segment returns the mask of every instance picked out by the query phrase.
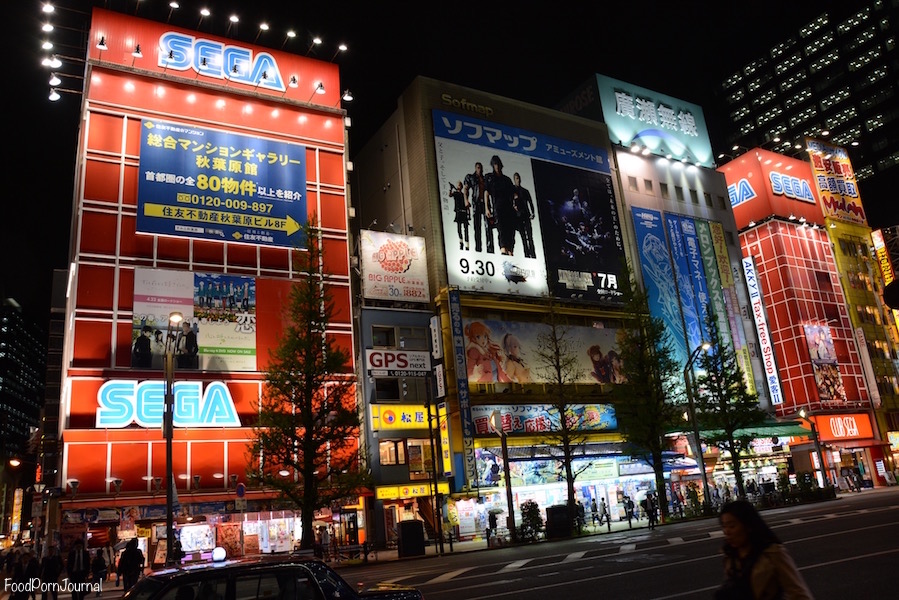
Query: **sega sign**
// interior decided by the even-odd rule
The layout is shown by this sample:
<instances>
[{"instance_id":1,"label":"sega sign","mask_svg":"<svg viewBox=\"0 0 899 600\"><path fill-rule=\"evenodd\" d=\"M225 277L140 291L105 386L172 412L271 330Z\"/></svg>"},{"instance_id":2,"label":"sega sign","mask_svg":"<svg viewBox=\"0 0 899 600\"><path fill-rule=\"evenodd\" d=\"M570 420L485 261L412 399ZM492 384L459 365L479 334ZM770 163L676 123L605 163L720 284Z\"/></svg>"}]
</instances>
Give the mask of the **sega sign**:
<instances>
[{"instance_id":1,"label":"sega sign","mask_svg":"<svg viewBox=\"0 0 899 600\"><path fill-rule=\"evenodd\" d=\"M422 377L431 374L430 353L423 351L414 351L379 349L366 349L366 367L369 375L374 376L399 377Z\"/></svg>"},{"instance_id":2,"label":"sega sign","mask_svg":"<svg viewBox=\"0 0 899 600\"><path fill-rule=\"evenodd\" d=\"M757 197L757 194L747 178L742 178L737 183L727 186L727 189L732 208Z\"/></svg>"},{"instance_id":3,"label":"sega sign","mask_svg":"<svg viewBox=\"0 0 899 600\"><path fill-rule=\"evenodd\" d=\"M810 185L806 180L774 171L770 171L769 176L773 194L778 195L783 195L793 199L809 202L815 204L815 198L811 190Z\"/></svg>"},{"instance_id":4,"label":"sega sign","mask_svg":"<svg viewBox=\"0 0 899 600\"><path fill-rule=\"evenodd\" d=\"M255 54L248 48L230 45L177 32L165 32L159 40L158 66L177 71L186 71L191 69L198 74L282 92L286 90L276 59L266 51Z\"/></svg>"},{"instance_id":5,"label":"sega sign","mask_svg":"<svg viewBox=\"0 0 899 600\"><path fill-rule=\"evenodd\" d=\"M162 428L165 406L165 383L161 381L110 380L103 384L98 392L97 398L99 407L96 413L96 428L124 428L133 423L146 428ZM184 381L173 383L174 402L173 423L175 427L241 427L233 399L227 386L222 382L212 382L203 390L201 381Z\"/></svg>"}]
</instances>

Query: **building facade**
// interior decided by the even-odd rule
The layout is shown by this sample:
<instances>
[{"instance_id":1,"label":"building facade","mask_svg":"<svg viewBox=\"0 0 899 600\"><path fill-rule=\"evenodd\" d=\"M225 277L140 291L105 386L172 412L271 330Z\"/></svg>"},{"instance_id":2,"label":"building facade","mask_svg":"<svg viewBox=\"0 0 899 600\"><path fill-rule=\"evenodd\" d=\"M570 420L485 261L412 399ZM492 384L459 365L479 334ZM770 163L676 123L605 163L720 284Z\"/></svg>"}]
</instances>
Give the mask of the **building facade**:
<instances>
[{"instance_id":1,"label":"building facade","mask_svg":"<svg viewBox=\"0 0 899 600\"><path fill-rule=\"evenodd\" d=\"M175 486L180 538L187 553L201 553L223 544L231 554L292 548L297 523L291 511L275 511L273 492L254 488L247 480L248 451L270 350L277 346L292 281L302 276L295 268L292 252L303 252L303 224L316 219L325 256L321 271L335 309L327 334L349 353L354 344L350 305L344 112L341 108L337 65L206 35L97 8L93 13L86 53L80 139L78 146L58 432L61 443L57 485L63 493L57 532L63 543L86 534L90 545L138 536L151 564L165 556L166 487ZM175 353L172 481L166 481L167 462L162 429L165 353ZM184 319L176 325L169 315L177 311Z\"/></svg>"},{"instance_id":2,"label":"building facade","mask_svg":"<svg viewBox=\"0 0 899 600\"><path fill-rule=\"evenodd\" d=\"M805 455L822 477L820 459L828 481L847 488L847 479L857 477L875 487L892 483L893 460L887 449L887 432L893 430L896 396L895 321L880 299L883 287L882 275L874 269L870 234L845 151L825 145L828 153L811 150L809 163L757 148L722 166L740 233L744 267L756 291L755 314L770 340L771 360L782 395L774 407L780 417L800 414L815 423L818 435L827 451L818 456L813 445L794 448L794 457ZM817 148L822 143L809 140L809 148Z\"/></svg>"}]
</instances>

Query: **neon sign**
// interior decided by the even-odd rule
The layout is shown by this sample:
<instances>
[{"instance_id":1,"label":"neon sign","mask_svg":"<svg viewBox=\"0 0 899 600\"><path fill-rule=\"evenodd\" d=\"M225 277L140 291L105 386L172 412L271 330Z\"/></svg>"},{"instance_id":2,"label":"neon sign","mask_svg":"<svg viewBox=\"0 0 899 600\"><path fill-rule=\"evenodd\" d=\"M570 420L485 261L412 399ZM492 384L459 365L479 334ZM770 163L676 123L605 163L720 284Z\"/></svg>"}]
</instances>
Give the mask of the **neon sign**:
<instances>
[{"instance_id":1,"label":"neon sign","mask_svg":"<svg viewBox=\"0 0 899 600\"><path fill-rule=\"evenodd\" d=\"M784 195L790 198L814 203L815 199L813 195L808 182L802 179L777 172L772 171L768 174L772 186L772 190L775 195Z\"/></svg>"},{"instance_id":2,"label":"neon sign","mask_svg":"<svg viewBox=\"0 0 899 600\"><path fill-rule=\"evenodd\" d=\"M165 383L161 381L110 380L102 385L97 396L99 407L96 413L96 428L124 428L133 423L145 428L157 428L162 426L165 400ZM240 421L228 387L222 382L211 382L204 392L201 381L184 381L174 383L174 403L173 424L177 427L241 427Z\"/></svg>"},{"instance_id":3,"label":"neon sign","mask_svg":"<svg viewBox=\"0 0 899 600\"><path fill-rule=\"evenodd\" d=\"M283 92L286 89L275 58L267 52L259 52L254 57L253 50L175 32L166 32L159 38L158 66L179 71L192 70L207 76Z\"/></svg>"}]
</instances>

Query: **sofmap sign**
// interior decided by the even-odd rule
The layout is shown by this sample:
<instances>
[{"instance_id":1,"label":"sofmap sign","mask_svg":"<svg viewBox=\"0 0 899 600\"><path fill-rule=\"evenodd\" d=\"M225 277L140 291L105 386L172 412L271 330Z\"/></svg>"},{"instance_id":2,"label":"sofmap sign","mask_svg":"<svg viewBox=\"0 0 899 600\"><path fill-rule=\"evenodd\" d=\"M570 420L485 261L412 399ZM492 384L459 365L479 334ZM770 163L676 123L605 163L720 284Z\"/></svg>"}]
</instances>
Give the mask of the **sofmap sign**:
<instances>
[{"instance_id":1,"label":"sofmap sign","mask_svg":"<svg viewBox=\"0 0 899 600\"><path fill-rule=\"evenodd\" d=\"M99 407L96 413L96 428L124 428L133 423L146 428L157 428L162 426L165 403L165 383L161 381L110 380L103 384L98 392L97 398ZM222 382L212 382L203 391L202 382L196 381L174 382L174 403L173 424L177 427L240 427L241 425L233 399L227 386Z\"/></svg>"}]
</instances>

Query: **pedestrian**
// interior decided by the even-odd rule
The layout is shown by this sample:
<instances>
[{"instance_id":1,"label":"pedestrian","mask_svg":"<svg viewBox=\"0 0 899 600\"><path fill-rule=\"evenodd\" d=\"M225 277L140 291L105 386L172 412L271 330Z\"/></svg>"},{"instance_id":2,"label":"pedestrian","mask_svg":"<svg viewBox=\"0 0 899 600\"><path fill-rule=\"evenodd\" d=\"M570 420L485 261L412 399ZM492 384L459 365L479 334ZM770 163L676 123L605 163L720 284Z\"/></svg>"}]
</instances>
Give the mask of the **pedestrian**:
<instances>
[{"instance_id":1,"label":"pedestrian","mask_svg":"<svg viewBox=\"0 0 899 600\"><path fill-rule=\"evenodd\" d=\"M592 525L596 525L597 521L602 526L602 521L599 512L595 497L591 501L591 505Z\"/></svg>"},{"instance_id":2,"label":"pedestrian","mask_svg":"<svg viewBox=\"0 0 899 600\"><path fill-rule=\"evenodd\" d=\"M83 600L86 595L84 589L90 569L90 556L85 549L83 540L79 538L74 543L67 557L66 568L70 584L72 584L72 600Z\"/></svg>"},{"instance_id":3,"label":"pedestrian","mask_svg":"<svg viewBox=\"0 0 899 600\"><path fill-rule=\"evenodd\" d=\"M40 566L40 578L43 583L50 584L42 587L42 600L48 600L48 596L52 596L52 600L58 600L58 590L55 585L58 581L64 567L62 560L55 545L50 545L47 550L47 554L42 558Z\"/></svg>"},{"instance_id":4,"label":"pedestrian","mask_svg":"<svg viewBox=\"0 0 899 600\"><path fill-rule=\"evenodd\" d=\"M137 582L144 567L144 556L138 546L137 538L131 538L126 544L125 549L120 557L117 569L117 574L122 577L123 591L126 592Z\"/></svg>"},{"instance_id":5,"label":"pedestrian","mask_svg":"<svg viewBox=\"0 0 899 600\"><path fill-rule=\"evenodd\" d=\"M96 596L99 597L102 589L102 582L105 581L107 574L107 563L103 555L103 549L101 548L96 550L95 554L91 562L91 578L93 583L96 587Z\"/></svg>"},{"instance_id":6,"label":"pedestrian","mask_svg":"<svg viewBox=\"0 0 899 600\"><path fill-rule=\"evenodd\" d=\"M490 512L488 516L488 524L487 535L488 547L491 547L490 540L491 536L495 537L497 528L497 518L495 512Z\"/></svg>"},{"instance_id":7,"label":"pedestrian","mask_svg":"<svg viewBox=\"0 0 899 600\"><path fill-rule=\"evenodd\" d=\"M577 522L577 526L579 530L583 528L585 524L585 508L582 502L579 499L576 504L577 516L576 515Z\"/></svg>"},{"instance_id":8,"label":"pedestrian","mask_svg":"<svg viewBox=\"0 0 899 600\"><path fill-rule=\"evenodd\" d=\"M658 507L655 496L651 491L646 496L646 510L648 521L648 528L653 531L657 524L657 511Z\"/></svg>"},{"instance_id":9,"label":"pedestrian","mask_svg":"<svg viewBox=\"0 0 899 600\"><path fill-rule=\"evenodd\" d=\"M813 596L784 546L750 502L743 499L724 504L719 518L725 541L723 548L724 559L725 581L715 594L714 599L719 600L750 598L754 599L813 600Z\"/></svg>"},{"instance_id":10,"label":"pedestrian","mask_svg":"<svg viewBox=\"0 0 899 600\"><path fill-rule=\"evenodd\" d=\"M107 543L103 549L103 557L107 565L107 572L108 576L107 579L111 579L116 573L116 553L111 541L107 541Z\"/></svg>"},{"instance_id":11,"label":"pedestrian","mask_svg":"<svg viewBox=\"0 0 899 600\"><path fill-rule=\"evenodd\" d=\"M630 529L632 526L632 520L634 516L634 512L635 506L633 500L626 494L623 499L624 501L625 512L629 527Z\"/></svg>"}]
</instances>

